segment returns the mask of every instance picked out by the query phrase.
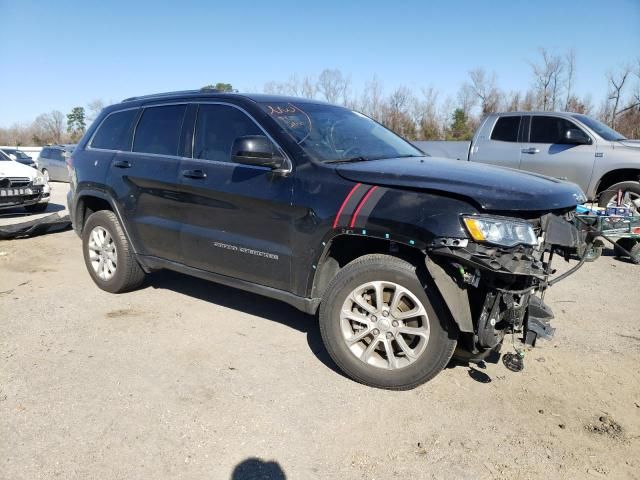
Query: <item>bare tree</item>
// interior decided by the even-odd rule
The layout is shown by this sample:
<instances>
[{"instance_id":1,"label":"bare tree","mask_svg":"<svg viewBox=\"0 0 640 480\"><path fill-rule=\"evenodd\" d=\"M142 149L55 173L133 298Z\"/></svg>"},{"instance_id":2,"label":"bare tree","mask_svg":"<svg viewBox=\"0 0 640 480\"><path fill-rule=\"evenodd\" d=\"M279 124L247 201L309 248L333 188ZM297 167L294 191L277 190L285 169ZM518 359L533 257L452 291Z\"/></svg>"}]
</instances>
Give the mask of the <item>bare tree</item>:
<instances>
[{"instance_id":1,"label":"bare tree","mask_svg":"<svg viewBox=\"0 0 640 480\"><path fill-rule=\"evenodd\" d=\"M384 104L383 95L383 87L376 75L370 81L366 83L360 102L359 109L367 115L380 122L383 120L383 108Z\"/></svg>"},{"instance_id":2,"label":"bare tree","mask_svg":"<svg viewBox=\"0 0 640 480\"><path fill-rule=\"evenodd\" d=\"M413 117L418 129L417 134L417 138L421 140L438 140L442 135L437 112L438 102L438 93L434 87L422 88L422 100L415 100L413 108Z\"/></svg>"},{"instance_id":3,"label":"bare tree","mask_svg":"<svg viewBox=\"0 0 640 480\"><path fill-rule=\"evenodd\" d=\"M98 115L105 105L103 100L99 99L95 99L87 104L86 115L86 120L89 125Z\"/></svg>"},{"instance_id":4,"label":"bare tree","mask_svg":"<svg viewBox=\"0 0 640 480\"><path fill-rule=\"evenodd\" d=\"M572 111L569 107L571 102L575 103L575 99L573 96L573 85L575 73L575 67L576 57L574 49L570 49L567 53L565 57L566 76L565 83L565 94L566 92L564 107L564 111Z\"/></svg>"},{"instance_id":5,"label":"bare tree","mask_svg":"<svg viewBox=\"0 0 640 480\"><path fill-rule=\"evenodd\" d=\"M38 133L42 135L41 139L49 143L61 143L65 131L64 124L64 116L59 110L53 110L52 112L38 116L35 121L35 126L39 131Z\"/></svg>"},{"instance_id":6,"label":"bare tree","mask_svg":"<svg viewBox=\"0 0 640 480\"><path fill-rule=\"evenodd\" d=\"M471 82L469 86L479 100L480 102L481 110L483 115L497 111L499 107L500 93L496 85L496 78L495 73L492 73L490 77L482 68L477 68L468 72L469 74Z\"/></svg>"},{"instance_id":7,"label":"bare tree","mask_svg":"<svg viewBox=\"0 0 640 480\"><path fill-rule=\"evenodd\" d=\"M538 97L537 102L539 107L543 110L555 110L557 106L560 90L561 76L563 69L563 63L561 58L557 55L551 53L547 50L541 47L540 52L542 59L542 64L530 63L534 77L534 87Z\"/></svg>"},{"instance_id":8,"label":"bare tree","mask_svg":"<svg viewBox=\"0 0 640 480\"><path fill-rule=\"evenodd\" d=\"M477 99L475 93L473 89L468 83L461 84L461 86L457 94L457 98L459 107L464 113L466 117L470 116L472 108L476 105Z\"/></svg>"},{"instance_id":9,"label":"bare tree","mask_svg":"<svg viewBox=\"0 0 640 480\"><path fill-rule=\"evenodd\" d=\"M351 82L350 77L343 75L339 69L324 69L318 78L317 87L318 92L323 96L325 100L331 103L339 103L346 104L348 100L350 84Z\"/></svg>"}]
</instances>

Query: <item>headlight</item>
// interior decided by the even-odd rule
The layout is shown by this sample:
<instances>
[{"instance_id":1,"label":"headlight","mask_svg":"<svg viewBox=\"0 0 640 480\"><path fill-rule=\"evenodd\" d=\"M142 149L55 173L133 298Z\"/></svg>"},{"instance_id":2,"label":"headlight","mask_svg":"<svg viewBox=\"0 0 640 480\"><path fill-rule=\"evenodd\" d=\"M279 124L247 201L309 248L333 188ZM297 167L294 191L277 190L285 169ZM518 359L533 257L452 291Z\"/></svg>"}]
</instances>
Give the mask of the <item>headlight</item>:
<instances>
[{"instance_id":1,"label":"headlight","mask_svg":"<svg viewBox=\"0 0 640 480\"><path fill-rule=\"evenodd\" d=\"M38 173L34 179L33 178L32 185L35 186L42 186L46 184L46 181L44 177L41 173Z\"/></svg>"},{"instance_id":2,"label":"headlight","mask_svg":"<svg viewBox=\"0 0 640 480\"><path fill-rule=\"evenodd\" d=\"M472 238L478 242L485 242L503 246L511 247L520 244L530 245L532 246L537 244L537 238L533 229L530 224L526 222L504 218L475 216L463 217L463 221L467 230Z\"/></svg>"}]
</instances>

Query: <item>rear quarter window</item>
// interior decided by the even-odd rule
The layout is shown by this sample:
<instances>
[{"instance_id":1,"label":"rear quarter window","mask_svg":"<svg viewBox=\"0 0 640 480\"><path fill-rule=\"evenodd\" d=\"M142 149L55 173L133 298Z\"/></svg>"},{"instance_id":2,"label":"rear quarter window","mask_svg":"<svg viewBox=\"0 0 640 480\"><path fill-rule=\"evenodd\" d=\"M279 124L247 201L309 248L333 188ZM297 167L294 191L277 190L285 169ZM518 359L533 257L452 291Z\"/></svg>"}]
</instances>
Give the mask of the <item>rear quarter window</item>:
<instances>
[{"instance_id":1,"label":"rear quarter window","mask_svg":"<svg viewBox=\"0 0 640 480\"><path fill-rule=\"evenodd\" d=\"M137 116L138 110L134 109L112 113L102 122L95 134L91 142L91 147L99 149L131 151L131 141L133 128L133 124Z\"/></svg>"},{"instance_id":2,"label":"rear quarter window","mask_svg":"<svg viewBox=\"0 0 640 480\"><path fill-rule=\"evenodd\" d=\"M491 140L495 140L509 142L517 142L520 123L522 117L518 116L505 116L498 119L493 129L491 136Z\"/></svg>"}]
</instances>

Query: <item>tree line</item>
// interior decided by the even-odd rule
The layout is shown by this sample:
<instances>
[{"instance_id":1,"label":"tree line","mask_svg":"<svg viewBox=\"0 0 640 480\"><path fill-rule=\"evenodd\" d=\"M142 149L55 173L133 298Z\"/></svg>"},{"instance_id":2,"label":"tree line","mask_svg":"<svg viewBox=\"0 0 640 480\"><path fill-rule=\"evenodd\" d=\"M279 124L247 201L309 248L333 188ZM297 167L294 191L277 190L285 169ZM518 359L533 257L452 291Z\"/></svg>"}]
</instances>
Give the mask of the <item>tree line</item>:
<instances>
[{"instance_id":1,"label":"tree line","mask_svg":"<svg viewBox=\"0 0 640 480\"><path fill-rule=\"evenodd\" d=\"M382 83L376 75L358 93L353 88L350 75L338 69L325 69L318 76L292 74L286 81L269 81L263 87L263 92L317 99L343 105L366 114L409 140L469 140L485 114L500 111L569 111L594 116L629 138L640 138L640 57L630 63L610 70L606 77L608 91L596 106L591 94L580 96L574 91L577 73L575 52L571 50L561 53L541 48L535 59L527 62L530 69L530 83L524 90L508 91L500 87L497 75L482 68L471 69L455 95L442 98L440 92L433 86L422 87L418 92L402 85L386 93ZM30 124L15 124L8 128L0 128L0 145L42 145L50 143L71 143L79 140L90 123L105 105L103 101L95 100L87 105L74 107L66 116L57 110L40 115ZM216 83L204 87L227 91L235 91L230 83Z\"/></svg>"}]
</instances>

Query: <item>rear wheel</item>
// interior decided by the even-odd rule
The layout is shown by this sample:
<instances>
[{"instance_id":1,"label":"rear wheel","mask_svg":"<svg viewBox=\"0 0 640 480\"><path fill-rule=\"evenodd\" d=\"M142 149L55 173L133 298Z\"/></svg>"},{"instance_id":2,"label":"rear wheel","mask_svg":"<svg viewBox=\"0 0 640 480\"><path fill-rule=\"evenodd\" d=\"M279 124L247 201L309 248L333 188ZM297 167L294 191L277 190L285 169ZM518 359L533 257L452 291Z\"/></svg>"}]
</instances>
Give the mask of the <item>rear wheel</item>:
<instances>
[{"instance_id":1,"label":"rear wheel","mask_svg":"<svg viewBox=\"0 0 640 480\"><path fill-rule=\"evenodd\" d=\"M640 182L627 181L629 182L621 182L613 185L600 194L598 204L601 207L605 208L609 206L617 206L618 193L621 192L621 206L630 208L634 215L640 215Z\"/></svg>"},{"instance_id":2,"label":"rear wheel","mask_svg":"<svg viewBox=\"0 0 640 480\"><path fill-rule=\"evenodd\" d=\"M138 263L121 226L115 214L107 210L102 210L92 214L85 223L82 234L84 259L87 268L93 280L101 289L113 293L120 293L135 289L143 282L145 274Z\"/></svg>"},{"instance_id":3,"label":"rear wheel","mask_svg":"<svg viewBox=\"0 0 640 480\"><path fill-rule=\"evenodd\" d=\"M350 377L357 381L374 387L398 390L411 389L435 377L448 364L456 345L457 331L442 314L438 315L432 299L426 294L413 265L395 257L376 254L362 257L345 266L338 274L327 289L320 307L320 329L325 346L335 363Z\"/></svg>"}]
</instances>

